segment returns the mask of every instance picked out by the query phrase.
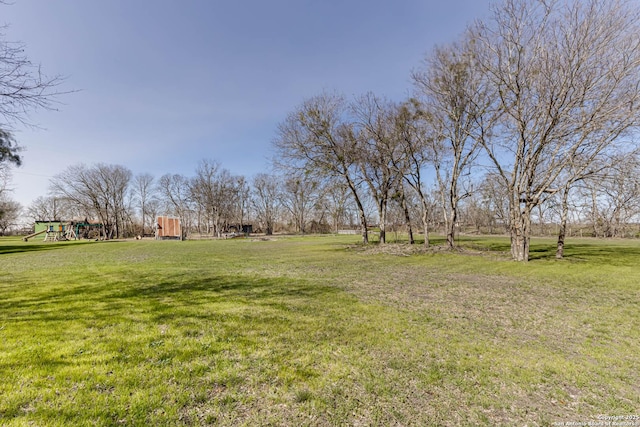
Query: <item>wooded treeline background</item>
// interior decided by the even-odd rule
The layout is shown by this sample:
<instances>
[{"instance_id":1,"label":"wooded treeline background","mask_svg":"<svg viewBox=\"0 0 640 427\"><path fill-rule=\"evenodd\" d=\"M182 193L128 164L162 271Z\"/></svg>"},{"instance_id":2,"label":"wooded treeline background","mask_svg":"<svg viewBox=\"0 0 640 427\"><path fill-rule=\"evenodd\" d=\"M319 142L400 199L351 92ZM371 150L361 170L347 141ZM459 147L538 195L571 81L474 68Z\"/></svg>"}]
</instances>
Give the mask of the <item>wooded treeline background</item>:
<instances>
[{"instance_id":1,"label":"wooded treeline background","mask_svg":"<svg viewBox=\"0 0 640 427\"><path fill-rule=\"evenodd\" d=\"M273 140L275 172L248 177L236 176L213 160L203 159L191 176L166 174L162 176L138 175L120 165L74 165L52 179L49 193L24 210L33 221L89 216L105 224L108 238L150 233L156 213L180 216L187 235L221 235L234 226L253 223L255 230L265 232L334 232L358 227L366 244L370 227L375 226L382 244L388 239L388 231L420 232L429 246L429 232L444 232L449 247L454 247L457 232L508 233L511 237L511 254L515 260L528 261L530 237L535 234L558 234L557 256L561 258L566 234L603 237L637 237L640 232L640 159L636 140L640 91L640 34L638 10L631 1L617 0L556 1L552 0L507 0L493 8L491 18L473 23L458 40L435 48L411 75L414 90L408 99L397 102L373 93L348 98L342 94L326 92L307 98L281 122ZM6 231L19 214L5 207L0 231ZM4 206L11 202L3 191Z\"/></svg>"}]
</instances>

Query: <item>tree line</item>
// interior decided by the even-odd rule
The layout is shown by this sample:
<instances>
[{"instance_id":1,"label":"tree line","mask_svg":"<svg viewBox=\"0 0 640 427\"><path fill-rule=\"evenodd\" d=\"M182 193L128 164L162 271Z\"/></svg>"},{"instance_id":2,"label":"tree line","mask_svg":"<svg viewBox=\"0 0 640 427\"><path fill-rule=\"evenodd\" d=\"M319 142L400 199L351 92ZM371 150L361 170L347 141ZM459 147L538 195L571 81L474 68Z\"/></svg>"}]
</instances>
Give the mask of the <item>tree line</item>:
<instances>
[{"instance_id":1,"label":"tree line","mask_svg":"<svg viewBox=\"0 0 640 427\"><path fill-rule=\"evenodd\" d=\"M298 233L332 233L359 228L362 223L360 216L364 213L368 236L373 225L379 233L378 241L389 239L382 231L401 232L403 241L414 243L414 231L419 230L423 233L425 245L429 246L429 234L463 230L469 233L509 233L509 197L495 174L485 172L478 181L471 175L464 175L459 184L466 191L457 206L456 223L451 227L450 200L446 197L448 189L433 175L414 188L406 181L423 177L403 178L402 188L396 188L386 201L385 222L381 222L378 213L380 203L365 180L357 177L354 186L360 200L360 207L347 184L337 179L318 180L314 175L260 173L250 178L233 174L213 160L202 160L191 175L167 174L157 177L147 173L135 175L124 166L103 164L71 166L52 179L49 194L38 198L20 214L18 208L15 218L22 214L32 221L63 220L85 218L105 224L102 238L119 238L153 234L156 216L168 214L181 218L185 238L221 237L233 231L240 231L243 225L253 225L253 231L269 235L277 232ZM640 211L640 158L626 156L618 159L606 173L586 178L576 185L567 199L560 192L548 198L533 211L531 233L548 236L559 231L563 223L573 235L604 237L637 236L640 231L637 221ZM0 231L6 231L6 222L0 221Z\"/></svg>"},{"instance_id":2,"label":"tree line","mask_svg":"<svg viewBox=\"0 0 640 427\"><path fill-rule=\"evenodd\" d=\"M350 228L354 221L350 218L351 202L344 188L337 184L321 186L310 177L258 173L250 179L240 175L234 175L214 160L202 160L195 169L193 175L167 174L157 177L147 173L135 175L128 168L118 165L102 164L72 166L51 179L49 195L37 198L26 210L26 214L32 221L43 221L85 218L102 223L103 238L108 239L153 234L156 216L168 214L180 218L185 238L199 236L221 237L234 230L240 232L244 225L252 225L255 231L269 235L281 231L300 233L317 232L335 232L342 227Z\"/></svg>"},{"instance_id":3,"label":"tree line","mask_svg":"<svg viewBox=\"0 0 640 427\"><path fill-rule=\"evenodd\" d=\"M451 248L461 227L509 233L513 259L528 261L530 239L536 228L543 233L550 223L556 224L558 257L562 257L565 237L572 225L591 235L603 237L636 234L639 211L639 153L635 138L639 121L637 104L640 93L640 32L637 7L627 0L506 0L494 6L488 19L471 23L457 40L434 48L411 76L413 92L406 100L393 101L372 92L350 98L328 91L305 99L280 122L272 144L278 175L260 173L250 179L233 175L214 161L202 160L191 177L167 174L157 179L147 174L136 176L120 165L72 166L52 180L52 197L39 199L28 210L34 220L42 211L55 217L63 206L69 214L95 217L105 224L105 239L149 230L153 216L160 211L181 217L186 231L220 236L234 226L253 221L265 234L280 230L303 232L358 226L364 243L368 243L371 225L376 225L380 243L388 240L387 232L401 224L413 243L414 230L419 229L428 247L432 230L442 230ZM10 133L0 134L1 164L21 161ZM39 82L49 90L59 82L53 79ZM0 112L11 119L13 109Z\"/></svg>"},{"instance_id":4,"label":"tree line","mask_svg":"<svg viewBox=\"0 0 640 427\"><path fill-rule=\"evenodd\" d=\"M368 242L366 213L361 199L364 191L375 201L380 227L380 241L385 242L387 205L394 198L404 199L411 190L422 208L421 218L430 218L429 206L425 191L425 177L434 175L448 247L453 247L462 203L476 195L479 188L492 188L491 202L511 237L511 254L515 260L527 261L535 214L553 203L560 205L557 257L562 257L570 200L576 205L587 205L596 234L608 227L607 234L616 234L621 220L638 219L633 204L637 187L637 145L634 139L638 126L638 104L640 93L640 35L637 10L630 2L619 0L556 1L552 0L507 0L493 7L490 19L472 24L457 41L435 48L421 68L413 73L414 95L403 102L392 102L370 93L350 100L339 94L323 93L306 99L281 123L274 146L283 167L324 178L339 179L350 191L358 209L364 244ZM591 203L574 201L583 194L590 194ZM428 244L428 221L423 221L424 241ZM608 203L611 207L609 225L604 225Z\"/></svg>"}]
</instances>

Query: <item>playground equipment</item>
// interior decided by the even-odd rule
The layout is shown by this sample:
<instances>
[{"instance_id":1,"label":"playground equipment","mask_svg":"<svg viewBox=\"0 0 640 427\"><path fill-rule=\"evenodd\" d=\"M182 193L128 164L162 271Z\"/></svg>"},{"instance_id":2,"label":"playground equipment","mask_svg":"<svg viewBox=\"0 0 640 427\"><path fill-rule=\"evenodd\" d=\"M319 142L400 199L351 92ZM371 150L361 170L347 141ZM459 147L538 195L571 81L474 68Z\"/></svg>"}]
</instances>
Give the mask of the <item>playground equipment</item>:
<instances>
[{"instance_id":1,"label":"playground equipment","mask_svg":"<svg viewBox=\"0 0 640 427\"><path fill-rule=\"evenodd\" d=\"M56 231L54 226L50 226L48 230L46 230L46 235L43 241L51 241L76 240L78 236L74 230L73 223L66 224L60 224Z\"/></svg>"},{"instance_id":2,"label":"playground equipment","mask_svg":"<svg viewBox=\"0 0 640 427\"><path fill-rule=\"evenodd\" d=\"M23 237L23 241L27 242L28 240L29 239L39 235L47 232L47 230L45 229L31 234L27 236Z\"/></svg>"},{"instance_id":3,"label":"playground equipment","mask_svg":"<svg viewBox=\"0 0 640 427\"><path fill-rule=\"evenodd\" d=\"M36 221L34 233L22 238L25 242L34 237L45 234L44 241L54 241L77 240L83 232L86 238L91 230L98 229L103 225L99 224L94 224L86 222L68 221Z\"/></svg>"}]
</instances>

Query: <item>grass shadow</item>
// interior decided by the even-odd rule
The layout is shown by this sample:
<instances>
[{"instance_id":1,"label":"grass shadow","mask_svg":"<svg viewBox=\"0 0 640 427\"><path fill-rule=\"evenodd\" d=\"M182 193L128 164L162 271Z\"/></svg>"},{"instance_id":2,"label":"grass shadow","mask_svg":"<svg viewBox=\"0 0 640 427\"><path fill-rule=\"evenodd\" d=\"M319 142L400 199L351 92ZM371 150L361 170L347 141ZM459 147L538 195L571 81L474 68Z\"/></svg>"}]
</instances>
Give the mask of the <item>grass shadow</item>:
<instances>
[{"instance_id":1,"label":"grass shadow","mask_svg":"<svg viewBox=\"0 0 640 427\"><path fill-rule=\"evenodd\" d=\"M581 240L577 241L571 240L565 244L564 253L564 260L578 262L588 262L619 266L635 266L640 256L640 247L634 239L627 242L609 242L605 240L597 240L591 241ZM460 246L482 251L510 254L510 241L508 237L494 237L488 236L472 237L464 236L459 242ZM555 260L557 245L555 241L548 239L532 239L529 251L529 261L544 261Z\"/></svg>"},{"instance_id":2,"label":"grass shadow","mask_svg":"<svg viewBox=\"0 0 640 427\"><path fill-rule=\"evenodd\" d=\"M640 247L602 244L601 241L596 244L588 244L584 243L574 244L569 244L565 246L565 250L564 259L577 262L588 262L596 264L604 264L614 266L628 266L633 267L637 266L640 258Z\"/></svg>"},{"instance_id":3,"label":"grass shadow","mask_svg":"<svg viewBox=\"0 0 640 427\"><path fill-rule=\"evenodd\" d=\"M335 295L341 291L334 287L276 278L258 278L239 276L206 276L191 278L182 275L134 278L129 270L120 277L114 277L101 283L82 283L61 289L57 288L36 294L6 299L0 303L0 312L9 321L71 321L86 320L91 322L115 319L127 312L141 312L167 317L178 315L183 311L198 312L197 307L212 307L232 304L255 307L269 307L288 310L287 306L315 304L325 296ZM207 310L203 308L204 317L208 317Z\"/></svg>"},{"instance_id":4,"label":"grass shadow","mask_svg":"<svg viewBox=\"0 0 640 427\"><path fill-rule=\"evenodd\" d=\"M16 253L38 252L59 249L67 248L71 246L75 246L89 243L86 241L68 241L66 242L35 243L30 243L26 242L22 244L0 244L0 255Z\"/></svg>"}]
</instances>

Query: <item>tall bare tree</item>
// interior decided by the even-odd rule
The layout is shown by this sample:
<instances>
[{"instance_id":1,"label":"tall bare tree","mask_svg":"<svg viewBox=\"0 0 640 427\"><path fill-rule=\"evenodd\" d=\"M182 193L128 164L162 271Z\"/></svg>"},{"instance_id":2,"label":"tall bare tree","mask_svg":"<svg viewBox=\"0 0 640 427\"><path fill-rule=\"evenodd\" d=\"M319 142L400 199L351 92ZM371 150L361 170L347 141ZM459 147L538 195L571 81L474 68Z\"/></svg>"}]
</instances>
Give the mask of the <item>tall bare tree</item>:
<instances>
[{"instance_id":1,"label":"tall bare tree","mask_svg":"<svg viewBox=\"0 0 640 427\"><path fill-rule=\"evenodd\" d=\"M196 174L191 180L190 188L192 200L196 203L201 220L197 225L205 224L207 233L212 232L219 237L231 226L242 222L246 210L247 196L245 178L233 176L227 169L221 169L219 162L212 160L202 160L196 170Z\"/></svg>"},{"instance_id":2,"label":"tall bare tree","mask_svg":"<svg viewBox=\"0 0 640 427\"><path fill-rule=\"evenodd\" d=\"M407 191L407 185L403 180L399 180L397 188L392 198L399 206L402 213L402 217L405 225L407 229L409 244L415 244L415 240L413 231L413 227L411 217L411 211L409 203L409 199L408 194L412 194Z\"/></svg>"},{"instance_id":3,"label":"tall bare tree","mask_svg":"<svg viewBox=\"0 0 640 427\"><path fill-rule=\"evenodd\" d=\"M218 176L220 169L220 165L216 160L201 160L197 167L195 177L191 178L190 187L191 199L195 202L200 212L199 216L203 216L206 227L206 233L214 232L219 237L221 233L220 221L221 217L221 196L222 198L221 183ZM198 225L202 222L198 220Z\"/></svg>"},{"instance_id":4,"label":"tall bare tree","mask_svg":"<svg viewBox=\"0 0 640 427\"><path fill-rule=\"evenodd\" d=\"M266 235L272 235L275 230L275 226L280 214L281 206L281 181L279 177L263 173L259 173L253 179L253 207L257 216L258 221L262 224L262 227Z\"/></svg>"},{"instance_id":5,"label":"tall bare tree","mask_svg":"<svg viewBox=\"0 0 640 427\"><path fill-rule=\"evenodd\" d=\"M492 98L491 91L476 64L475 44L468 37L460 42L436 48L426 61L426 69L413 73L413 80L425 113L423 117L429 119L429 124L433 129L432 149L433 161L440 190L448 247L453 248L455 244L455 233L459 215L458 210L460 201L470 195L469 188L461 188L466 184L470 184L470 180L463 181L464 175L468 176L480 150L479 143L491 122L488 113Z\"/></svg>"},{"instance_id":6,"label":"tall bare tree","mask_svg":"<svg viewBox=\"0 0 640 427\"><path fill-rule=\"evenodd\" d=\"M219 222L218 227L222 230L228 230L231 225L238 226L243 213L238 210L242 207L242 202L248 203L248 195L242 192L248 190L240 186L243 182L243 178L238 176L232 175L228 169L222 169L218 176L218 188Z\"/></svg>"},{"instance_id":7,"label":"tall bare tree","mask_svg":"<svg viewBox=\"0 0 640 427\"><path fill-rule=\"evenodd\" d=\"M564 172L564 179L572 179L568 169L573 159L580 158L587 162L592 161L604 151L611 149L638 125L637 107L640 95L640 36L638 14L627 1L613 0L557 1L553 0L506 0L503 4L494 8L491 22L479 22L472 28L470 37L477 46L479 68L497 95L495 108L502 112L500 124L494 127L490 136L482 139L485 150L509 195L509 220L511 239L511 254L515 260L528 261L531 230L531 216L533 209L563 185L558 181Z\"/></svg>"},{"instance_id":8,"label":"tall bare tree","mask_svg":"<svg viewBox=\"0 0 640 427\"><path fill-rule=\"evenodd\" d=\"M232 203L234 204L233 213L233 222L238 224L242 229L249 219L250 203L250 196L251 190L246 178L245 176L240 175L235 177L235 183Z\"/></svg>"},{"instance_id":9,"label":"tall bare tree","mask_svg":"<svg viewBox=\"0 0 640 427\"><path fill-rule=\"evenodd\" d=\"M428 113L422 110L416 99L411 99L398 107L395 122L395 132L398 144L403 153L401 157L403 165L399 166L404 180L413 190L418 197L421 209L421 220L424 236L424 246L429 248L429 224L432 211L432 203L427 189L428 175L426 171L427 165L433 165L435 156L434 148L435 134L428 118Z\"/></svg>"},{"instance_id":10,"label":"tall bare tree","mask_svg":"<svg viewBox=\"0 0 640 427\"><path fill-rule=\"evenodd\" d=\"M348 106L343 96L324 93L306 100L279 125L277 135L274 141L278 165L286 170L295 170L310 174L321 179L340 179L345 183L351 192L359 214L363 243L368 243L367 217L362 197L362 191L357 172L358 145L354 135L352 123L347 118Z\"/></svg>"},{"instance_id":11,"label":"tall bare tree","mask_svg":"<svg viewBox=\"0 0 640 427\"><path fill-rule=\"evenodd\" d=\"M621 158L627 155L620 156L617 152L612 156L606 156L607 152L603 152L594 158L588 161L584 161L581 157L577 157L570 161L567 167L567 172L564 172L558 180L560 188L556 196L559 209L559 221L556 250L556 259L562 259L564 255L564 251L569 213L569 205L570 195L576 186L580 185L586 180L603 176L611 175L609 171Z\"/></svg>"},{"instance_id":12,"label":"tall bare tree","mask_svg":"<svg viewBox=\"0 0 640 427\"><path fill-rule=\"evenodd\" d=\"M376 203L380 232L380 243L386 243L386 219L388 204L390 200L394 195L402 179L402 171L398 170L398 165L403 164L401 157L404 153L395 133L395 114L398 107L390 102L371 93L368 93L355 99L351 104L351 110L354 116L355 134L357 141L357 156L356 160L362 177L368 186L371 196Z\"/></svg>"},{"instance_id":13,"label":"tall bare tree","mask_svg":"<svg viewBox=\"0 0 640 427\"><path fill-rule=\"evenodd\" d=\"M135 176L133 180L132 187L134 198L139 208L142 222L142 235L146 234L147 226L151 229L152 223L155 219L152 210L157 201L155 182L154 176L148 173L144 173Z\"/></svg>"}]
</instances>

